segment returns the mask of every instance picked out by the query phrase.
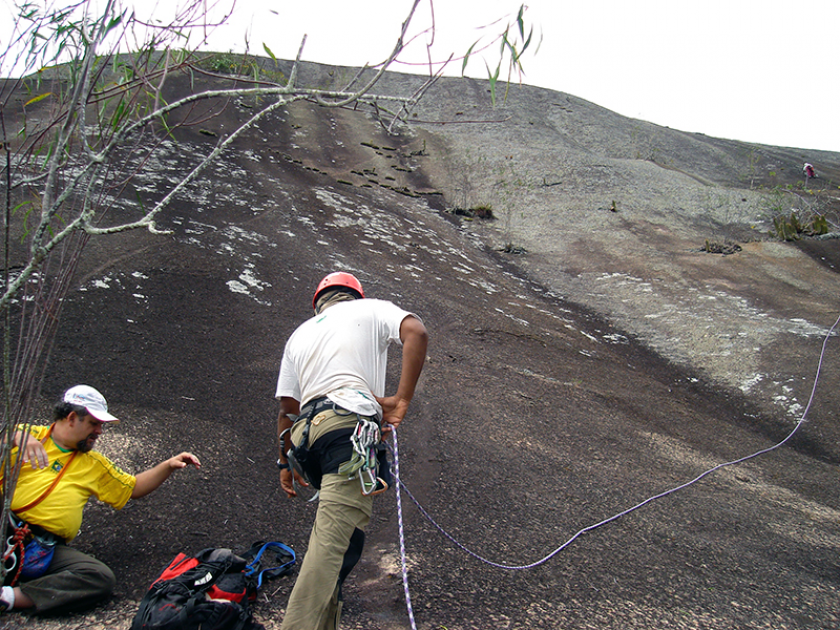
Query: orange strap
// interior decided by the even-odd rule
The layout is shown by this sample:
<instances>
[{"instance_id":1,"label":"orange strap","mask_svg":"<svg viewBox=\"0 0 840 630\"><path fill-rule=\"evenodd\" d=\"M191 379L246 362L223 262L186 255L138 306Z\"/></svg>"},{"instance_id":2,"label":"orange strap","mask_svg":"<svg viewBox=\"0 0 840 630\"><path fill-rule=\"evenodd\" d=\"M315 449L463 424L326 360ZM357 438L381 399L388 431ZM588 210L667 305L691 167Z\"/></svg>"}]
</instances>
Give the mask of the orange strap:
<instances>
[{"instance_id":1,"label":"orange strap","mask_svg":"<svg viewBox=\"0 0 840 630\"><path fill-rule=\"evenodd\" d=\"M41 503L52 491L57 485L78 453L78 450L74 450L70 458L64 465L50 486L45 491L43 494L25 506L14 510L15 514L29 510ZM43 445L50 436L54 425L51 425L46 435L41 441Z\"/></svg>"}]
</instances>

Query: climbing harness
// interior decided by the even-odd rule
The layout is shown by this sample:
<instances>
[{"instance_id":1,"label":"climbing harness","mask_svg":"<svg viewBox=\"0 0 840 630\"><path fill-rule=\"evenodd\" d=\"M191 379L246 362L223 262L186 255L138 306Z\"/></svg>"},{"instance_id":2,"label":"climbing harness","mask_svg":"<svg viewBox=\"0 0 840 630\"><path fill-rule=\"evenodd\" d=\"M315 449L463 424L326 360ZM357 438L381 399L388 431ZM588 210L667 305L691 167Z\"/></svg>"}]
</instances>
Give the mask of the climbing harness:
<instances>
[{"instance_id":1,"label":"climbing harness","mask_svg":"<svg viewBox=\"0 0 840 630\"><path fill-rule=\"evenodd\" d=\"M363 495L374 495L382 493L388 489L388 485L382 478L377 476L378 460L377 448L381 440L381 430L378 423L365 417L360 416L357 425L351 437L354 453L351 460L341 465L338 470L338 474L347 475L351 480L355 475L359 478Z\"/></svg>"},{"instance_id":2,"label":"climbing harness","mask_svg":"<svg viewBox=\"0 0 840 630\"><path fill-rule=\"evenodd\" d=\"M6 544L2 559L6 575L17 569L14 576L8 584L14 586L20 577L22 566L22 561L27 538L30 533L28 525L24 523L23 526L14 519L12 514L9 512L9 530L13 532L6 540Z\"/></svg>"},{"instance_id":3,"label":"climbing harness","mask_svg":"<svg viewBox=\"0 0 840 630\"><path fill-rule=\"evenodd\" d=\"M296 561L296 554L292 548L280 542L268 542L258 541L246 552L241 555L248 563L244 571L246 577L251 579L255 582L257 590L261 589L265 578L272 579L290 572ZM266 559L271 558L273 553L273 566L265 567Z\"/></svg>"},{"instance_id":4,"label":"climbing harness","mask_svg":"<svg viewBox=\"0 0 840 630\"><path fill-rule=\"evenodd\" d=\"M335 403L326 397L322 397L308 402L301 410L301 414L294 419L294 424L304 419L305 425L298 445L293 444L287 453L287 458L292 468L313 487L320 491L321 476L317 470L311 467L309 441L309 437L312 421L315 416L323 411L329 410L338 413Z\"/></svg>"},{"instance_id":5,"label":"climbing harness","mask_svg":"<svg viewBox=\"0 0 840 630\"><path fill-rule=\"evenodd\" d=\"M43 493L27 504L16 509L14 514L9 512L8 531L13 533L7 537L2 559L5 575L16 569L15 575L9 583L14 586L21 577L28 578L38 577L46 571L52 559L55 546L59 540L57 536L39 527L29 525L26 521L15 518L15 514L21 514L37 506L55 489L77 455L79 451L75 450L63 465L53 481ZM40 442L44 445L51 435L55 425L52 424Z\"/></svg>"},{"instance_id":6,"label":"climbing harness","mask_svg":"<svg viewBox=\"0 0 840 630\"><path fill-rule=\"evenodd\" d=\"M345 475L350 479L358 477L363 495L368 496L380 494L388 489L389 483L377 474L380 457L381 430L379 424L374 420L344 409L328 398L323 397L306 404L294 422L305 420L306 424L302 432L299 445L288 449L287 458L292 468L316 489L320 489L322 471L317 471L310 460L309 435L313 420L320 412L329 411L344 416L355 415L358 421L355 428L350 436L353 452L351 459L338 467L338 474Z\"/></svg>"}]
</instances>

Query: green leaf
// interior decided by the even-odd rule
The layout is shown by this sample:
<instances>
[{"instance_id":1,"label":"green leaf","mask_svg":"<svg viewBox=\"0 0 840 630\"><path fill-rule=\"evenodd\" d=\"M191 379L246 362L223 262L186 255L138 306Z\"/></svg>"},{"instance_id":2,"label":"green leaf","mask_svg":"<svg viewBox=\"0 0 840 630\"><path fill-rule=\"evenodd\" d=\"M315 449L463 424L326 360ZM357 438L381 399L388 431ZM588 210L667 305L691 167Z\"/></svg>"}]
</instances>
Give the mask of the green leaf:
<instances>
[{"instance_id":1,"label":"green leaf","mask_svg":"<svg viewBox=\"0 0 840 630\"><path fill-rule=\"evenodd\" d=\"M501 65L501 61L494 72L491 71L485 60L485 65L487 69L488 73L488 78L490 85L491 99L491 103L494 108L496 104L496 85L500 71Z\"/></svg>"},{"instance_id":2,"label":"green leaf","mask_svg":"<svg viewBox=\"0 0 840 630\"><path fill-rule=\"evenodd\" d=\"M121 99L117 104L111 119L111 125L112 131L117 131L123 120L128 116L129 112L125 101Z\"/></svg>"},{"instance_id":3,"label":"green leaf","mask_svg":"<svg viewBox=\"0 0 840 630\"><path fill-rule=\"evenodd\" d=\"M15 215L20 208L24 207L33 203L33 201L29 200L20 203L14 206L11 210L11 215Z\"/></svg>"},{"instance_id":4,"label":"green leaf","mask_svg":"<svg viewBox=\"0 0 840 630\"><path fill-rule=\"evenodd\" d=\"M495 72L492 76L492 79L494 82L498 80L498 77L500 73L501 65L501 61L497 66Z\"/></svg>"},{"instance_id":5,"label":"green leaf","mask_svg":"<svg viewBox=\"0 0 840 630\"><path fill-rule=\"evenodd\" d=\"M124 15L120 15L114 17L109 23L106 28L105 33L108 33L121 23Z\"/></svg>"},{"instance_id":6,"label":"green leaf","mask_svg":"<svg viewBox=\"0 0 840 630\"><path fill-rule=\"evenodd\" d=\"M502 55L506 47L511 55L511 64L518 66L520 65L519 59L520 55L517 51L515 45L511 43L506 34L503 36L502 47Z\"/></svg>"},{"instance_id":7,"label":"green leaf","mask_svg":"<svg viewBox=\"0 0 840 630\"><path fill-rule=\"evenodd\" d=\"M467 52L464 57L462 65L462 76L463 76L469 60L471 54L474 48L478 43L476 40L469 48Z\"/></svg>"},{"instance_id":8,"label":"green leaf","mask_svg":"<svg viewBox=\"0 0 840 630\"><path fill-rule=\"evenodd\" d=\"M526 48L527 49L531 42L533 34L533 26L530 31L527 39L523 45L520 55L525 52Z\"/></svg>"},{"instance_id":9,"label":"green leaf","mask_svg":"<svg viewBox=\"0 0 840 630\"><path fill-rule=\"evenodd\" d=\"M51 91L46 93L42 94L31 99L24 104L24 108L25 107L38 102L54 94Z\"/></svg>"},{"instance_id":10,"label":"green leaf","mask_svg":"<svg viewBox=\"0 0 840 630\"><path fill-rule=\"evenodd\" d=\"M277 60L274 54L273 53L265 43L263 43L263 47L265 51L272 59L275 63L276 65Z\"/></svg>"}]
</instances>

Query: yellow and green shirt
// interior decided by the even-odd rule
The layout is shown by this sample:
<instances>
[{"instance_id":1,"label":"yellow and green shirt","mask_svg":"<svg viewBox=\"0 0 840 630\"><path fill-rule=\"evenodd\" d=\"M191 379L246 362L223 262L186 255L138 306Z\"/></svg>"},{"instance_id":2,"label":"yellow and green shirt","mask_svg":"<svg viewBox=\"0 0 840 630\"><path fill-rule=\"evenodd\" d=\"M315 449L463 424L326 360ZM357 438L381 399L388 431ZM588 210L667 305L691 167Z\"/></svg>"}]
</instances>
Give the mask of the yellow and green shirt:
<instances>
[{"instance_id":1,"label":"yellow and green shirt","mask_svg":"<svg viewBox=\"0 0 840 630\"><path fill-rule=\"evenodd\" d=\"M17 512L43 494L75 452L61 449L50 436L44 444L49 461L48 467L34 470L28 462L22 463L11 506L12 511L27 522L41 527L69 541L77 535L81 525L84 507L91 495L117 509L121 509L130 498L136 482L136 477L121 470L102 454L95 451L78 452L56 487L37 505L23 512ZM30 427L30 439L42 440L48 433L50 427ZM17 462L18 448L12 450L12 466Z\"/></svg>"}]
</instances>

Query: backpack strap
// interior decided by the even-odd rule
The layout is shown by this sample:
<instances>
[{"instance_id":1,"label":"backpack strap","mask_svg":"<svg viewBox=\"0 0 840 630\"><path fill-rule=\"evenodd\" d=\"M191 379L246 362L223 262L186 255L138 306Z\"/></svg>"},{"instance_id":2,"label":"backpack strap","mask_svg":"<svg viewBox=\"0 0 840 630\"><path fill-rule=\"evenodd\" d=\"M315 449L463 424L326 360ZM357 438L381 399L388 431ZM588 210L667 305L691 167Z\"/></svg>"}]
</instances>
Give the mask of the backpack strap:
<instances>
[{"instance_id":1,"label":"backpack strap","mask_svg":"<svg viewBox=\"0 0 840 630\"><path fill-rule=\"evenodd\" d=\"M292 548L280 542L260 542L254 544L245 555L248 564L245 570L246 576L255 582L257 589L261 588L264 578L271 579L278 577L290 571L296 562L296 555ZM262 569L263 557L267 552L275 552L274 560L281 564Z\"/></svg>"},{"instance_id":2,"label":"backpack strap","mask_svg":"<svg viewBox=\"0 0 840 630\"><path fill-rule=\"evenodd\" d=\"M75 458L79 451L75 449L68 460L64 465L50 486L37 498L21 508L14 510L15 514L27 511L33 508L42 502L53 490L58 484ZM49 427L48 432L41 441L42 444L45 444L52 432L54 424Z\"/></svg>"}]
</instances>

